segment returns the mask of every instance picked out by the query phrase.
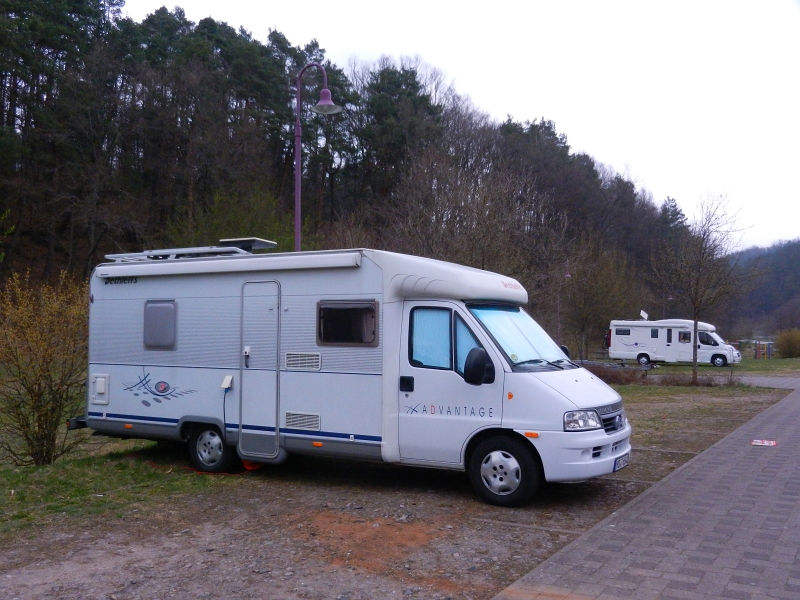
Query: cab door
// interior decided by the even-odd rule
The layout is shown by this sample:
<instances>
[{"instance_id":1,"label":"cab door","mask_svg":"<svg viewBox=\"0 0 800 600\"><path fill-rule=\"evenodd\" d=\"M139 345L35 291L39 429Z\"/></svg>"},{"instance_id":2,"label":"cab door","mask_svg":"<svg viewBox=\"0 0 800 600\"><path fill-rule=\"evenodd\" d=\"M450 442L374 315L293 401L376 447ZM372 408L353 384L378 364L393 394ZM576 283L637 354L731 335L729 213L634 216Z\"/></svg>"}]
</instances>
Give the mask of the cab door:
<instances>
[{"instance_id":1,"label":"cab door","mask_svg":"<svg viewBox=\"0 0 800 600\"><path fill-rule=\"evenodd\" d=\"M712 357L718 349L719 345L708 333L703 331L704 332L698 332L697 340L698 354L698 363L710 363Z\"/></svg>"},{"instance_id":2,"label":"cab door","mask_svg":"<svg viewBox=\"0 0 800 600\"><path fill-rule=\"evenodd\" d=\"M491 426L500 426L502 416L503 369L493 349L469 314L453 302L404 302L404 309L400 362L399 403L399 441L401 458L416 461L428 461L437 463L460 464L465 443L475 431ZM464 365L468 352L475 347L484 347L491 362L488 372L495 372L480 385L470 385L464 379Z\"/></svg>"}]
</instances>

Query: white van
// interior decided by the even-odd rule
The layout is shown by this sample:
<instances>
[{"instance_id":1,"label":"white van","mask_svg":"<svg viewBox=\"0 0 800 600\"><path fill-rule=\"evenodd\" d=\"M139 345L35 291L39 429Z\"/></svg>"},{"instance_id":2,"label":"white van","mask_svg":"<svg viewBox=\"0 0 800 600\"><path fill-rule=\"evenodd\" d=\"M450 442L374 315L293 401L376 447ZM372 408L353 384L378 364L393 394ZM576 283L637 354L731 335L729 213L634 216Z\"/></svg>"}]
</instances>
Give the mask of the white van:
<instances>
[{"instance_id":1,"label":"white van","mask_svg":"<svg viewBox=\"0 0 800 600\"><path fill-rule=\"evenodd\" d=\"M642 320L636 321L619 320L611 321L606 340L610 359L634 359L643 366L654 362L693 362L693 335L694 321L685 319L666 319L653 321ZM697 347L697 362L723 367L741 362L741 355L739 351L724 342L716 332L715 326L702 322L698 322Z\"/></svg>"},{"instance_id":2,"label":"white van","mask_svg":"<svg viewBox=\"0 0 800 600\"><path fill-rule=\"evenodd\" d=\"M528 292L513 278L440 261L368 249L255 255L238 248L205 247L110 255L111 262L97 266L91 278L88 402L85 416L71 421L73 427L87 426L108 436L188 440L190 459L199 470L227 471L238 458L276 464L292 454L316 454L467 471L477 493L490 503L512 507L528 500L542 481L575 482L617 471L629 463L631 430L618 394L592 374L573 363L523 309Z\"/></svg>"}]
</instances>

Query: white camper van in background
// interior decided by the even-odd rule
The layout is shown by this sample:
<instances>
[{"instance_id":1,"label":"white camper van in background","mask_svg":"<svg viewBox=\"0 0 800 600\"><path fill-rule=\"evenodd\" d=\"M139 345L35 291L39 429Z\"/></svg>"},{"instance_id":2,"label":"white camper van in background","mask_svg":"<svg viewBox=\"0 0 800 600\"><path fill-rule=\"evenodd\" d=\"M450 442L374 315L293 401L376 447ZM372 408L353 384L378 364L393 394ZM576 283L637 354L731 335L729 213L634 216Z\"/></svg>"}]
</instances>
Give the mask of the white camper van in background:
<instances>
[{"instance_id":1,"label":"white camper van in background","mask_svg":"<svg viewBox=\"0 0 800 600\"><path fill-rule=\"evenodd\" d=\"M643 366L653 362L691 362L693 358L693 321L684 319L667 319L654 321L641 320L637 321L617 320L611 321L606 340L610 358L635 360ZM698 322L697 347L698 363L705 363L720 367L741 362L741 355L739 351L724 342L716 332L716 328L708 323Z\"/></svg>"},{"instance_id":2,"label":"white camper van in background","mask_svg":"<svg viewBox=\"0 0 800 600\"><path fill-rule=\"evenodd\" d=\"M467 471L477 493L490 503L512 507L530 499L541 481L579 481L617 471L629 463L631 430L619 395L595 376L572 362L522 308L528 292L513 278L440 261L367 249L277 254L252 254L240 248L211 247L152 251L108 256L113 262L99 265L91 276L88 398L86 416L71 420L73 428L86 426L109 436L186 440L193 465L204 471L227 471L236 459L278 464L294 453L325 455Z\"/></svg>"}]
</instances>

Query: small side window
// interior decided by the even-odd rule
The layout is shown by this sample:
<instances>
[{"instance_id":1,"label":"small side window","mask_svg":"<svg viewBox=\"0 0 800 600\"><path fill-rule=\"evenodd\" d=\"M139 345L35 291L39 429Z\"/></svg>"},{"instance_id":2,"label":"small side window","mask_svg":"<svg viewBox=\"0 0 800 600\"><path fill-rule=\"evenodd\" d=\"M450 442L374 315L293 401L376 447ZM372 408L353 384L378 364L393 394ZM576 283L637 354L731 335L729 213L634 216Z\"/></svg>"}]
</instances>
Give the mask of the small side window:
<instances>
[{"instance_id":1,"label":"small side window","mask_svg":"<svg viewBox=\"0 0 800 600\"><path fill-rule=\"evenodd\" d=\"M653 339L657 339L659 336L659 329L657 328L651 328L651 338Z\"/></svg>"},{"instance_id":2,"label":"small side window","mask_svg":"<svg viewBox=\"0 0 800 600\"><path fill-rule=\"evenodd\" d=\"M679 343L691 343L691 332L689 331L679 331L678 334L678 339Z\"/></svg>"},{"instance_id":3,"label":"small side window","mask_svg":"<svg viewBox=\"0 0 800 600\"><path fill-rule=\"evenodd\" d=\"M615 329L615 334L621 336L629 336L630 334L630 329L628 328L623 329L619 328Z\"/></svg>"},{"instance_id":4,"label":"small side window","mask_svg":"<svg viewBox=\"0 0 800 600\"><path fill-rule=\"evenodd\" d=\"M175 300L150 300L145 302L144 313L143 344L146 350L172 350L176 349L177 325L177 306Z\"/></svg>"},{"instance_id":5,"label":"small side window","mask_svg":"<svg viewBox=\"0 0 800 600\"><path fill-rule=\"evenodd\" d=\"M467 325L460 316L456 313L455 326L455 368L456 372L463 376L465 364L467 356L472 349L477 347L481 347L474 335Z\"/></svg>"},{"instance_id":6,"label":"small side window","mask_svg":"<svg viewBox=\"0 0 800 600\"><path fill-rule=\"evenodd\" d=\"M374 347L378 346L378 301L319 301L317 313L317 345L354 346L361 346Z\"/></svg>"}]
</instances>

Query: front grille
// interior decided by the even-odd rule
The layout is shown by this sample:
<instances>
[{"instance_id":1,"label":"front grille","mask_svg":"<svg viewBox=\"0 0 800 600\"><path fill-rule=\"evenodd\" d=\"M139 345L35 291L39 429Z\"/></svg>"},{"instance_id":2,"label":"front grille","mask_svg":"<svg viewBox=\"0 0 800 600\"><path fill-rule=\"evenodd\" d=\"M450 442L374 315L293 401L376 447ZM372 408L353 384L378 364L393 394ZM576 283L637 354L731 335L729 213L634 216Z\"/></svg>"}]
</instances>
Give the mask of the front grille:
<instances>
[{"instance_id":1,"label":"front grille","mask_svg":"<svg viewBox=\"0 0 800 600\"><path fill-rule=\"evenodd\" d=\"M610 434L622 429L624 429L626 421L624 411L620 410L619 412L602 416L603 427L606 433Z\"/></svg>"},{"instance_id":2,"label":"front grille","mask_svg":"<svg viewBox=\"0 0 800 600\"><path fill-rule=\"evenodd\" d=\"M623 406L622 401L620 401L613 404L598 407L594 409L603 417L603 416L608 414L617 412L622 410Z\"/></svg>"}]
</instances>

